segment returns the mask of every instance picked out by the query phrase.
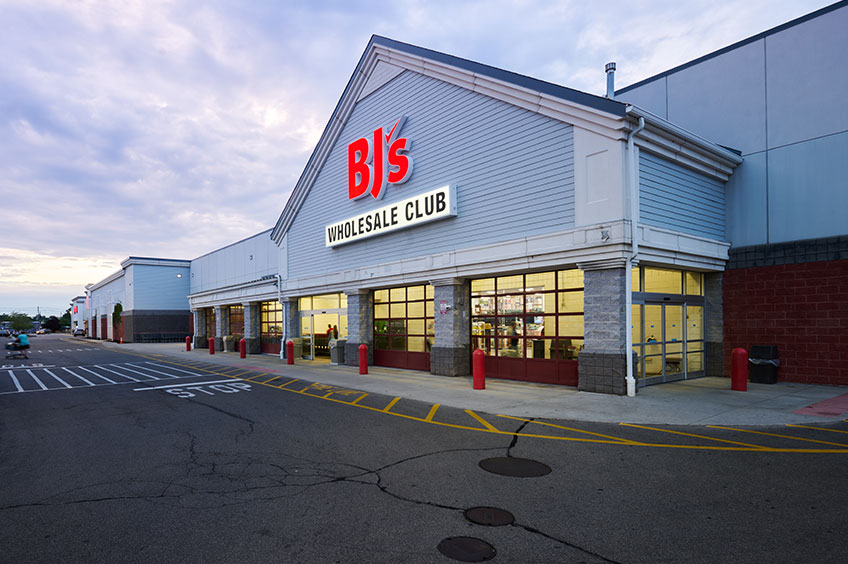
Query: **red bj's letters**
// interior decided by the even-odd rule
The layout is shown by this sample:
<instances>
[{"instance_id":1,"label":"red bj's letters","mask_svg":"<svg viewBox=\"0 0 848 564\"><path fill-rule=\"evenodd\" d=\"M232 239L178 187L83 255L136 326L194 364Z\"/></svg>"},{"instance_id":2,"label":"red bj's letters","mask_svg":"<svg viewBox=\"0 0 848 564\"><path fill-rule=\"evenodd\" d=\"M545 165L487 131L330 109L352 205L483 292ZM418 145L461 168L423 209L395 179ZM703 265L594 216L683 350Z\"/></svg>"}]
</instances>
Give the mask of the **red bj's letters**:
<instances>
[{"instance_id":1,"label":"red bj's letters","mask_svg":"<svg viewBox=\"0 0 848 564\"><path fill-rule=\"evenodd\" d=\"M398 137L406 120L406 116L401 116L387 134L382 127L375 129L370 137L358 139L348 145L348 177L349 199L359 199L370 193L376 200L382 198L386 184L400 184L408 180L413 168L413 159L405 153L411 148L410 139Z\"/></svg>"}]
</instances>

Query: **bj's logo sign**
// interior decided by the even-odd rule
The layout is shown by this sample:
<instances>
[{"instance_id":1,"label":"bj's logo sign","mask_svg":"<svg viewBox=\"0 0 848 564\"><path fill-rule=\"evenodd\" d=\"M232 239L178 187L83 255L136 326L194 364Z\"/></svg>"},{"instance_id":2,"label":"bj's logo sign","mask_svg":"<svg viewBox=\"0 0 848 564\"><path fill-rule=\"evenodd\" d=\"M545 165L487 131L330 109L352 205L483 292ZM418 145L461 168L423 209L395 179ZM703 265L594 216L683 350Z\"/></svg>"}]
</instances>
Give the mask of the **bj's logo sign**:
<instances>
[{"instance_id":1,"label":"bj's logo sign","mask_svg":"<svg viewBox=\"0 0 848 564\"><path fill-rule=\"evenodd\" d=\"M413 167L413 159L405 153L410 149L411 143L410 139L399 137L406 119L403 115L387 133L385 127L376 128L369 137L356 140L348 145L348 172L349 200L359 199L370 193L376 199L382 198L386 184L402 184L410 177Z\"/></svg>"}]
</instances>

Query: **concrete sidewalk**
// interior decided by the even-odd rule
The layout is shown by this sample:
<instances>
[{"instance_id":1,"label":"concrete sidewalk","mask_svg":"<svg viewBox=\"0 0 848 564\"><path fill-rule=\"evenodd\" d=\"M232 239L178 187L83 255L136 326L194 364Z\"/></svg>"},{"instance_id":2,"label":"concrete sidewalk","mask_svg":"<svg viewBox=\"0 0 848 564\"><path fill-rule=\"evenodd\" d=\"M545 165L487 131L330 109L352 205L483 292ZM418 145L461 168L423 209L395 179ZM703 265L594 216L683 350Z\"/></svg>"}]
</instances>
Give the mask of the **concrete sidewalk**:
<instances>
[{"instance_id":1,"label":"concrete sidewalk","mask_svg":"<svg viewBox=\"0 0 848 564\"><path fill-rule=\"evenodd\" d=\"M729 378L704 378L640 388L634 398L577 391L569 387L492 379L487 380L485 390L472 390L471 377L441 377L422 372L369 366L369 375L359 375L356 367L330 365L326 362L297 360L294 366L286 365L277 355L252 355L240 360L238 353L217 353L210 355L206 349L187 352L184 344L118 344L101 341L87 342L135 353L167 355L177 360L189 360L254 370L357 390L494 414L563 420L681 425L774 425L837 422L848 417L848 389L840 387L786 383L770 385L749 383L747 392L731 391ZM813 405L805 414L795 412ZM828 401L819 408L815 405Z\"/></svg>"}]
</instances>

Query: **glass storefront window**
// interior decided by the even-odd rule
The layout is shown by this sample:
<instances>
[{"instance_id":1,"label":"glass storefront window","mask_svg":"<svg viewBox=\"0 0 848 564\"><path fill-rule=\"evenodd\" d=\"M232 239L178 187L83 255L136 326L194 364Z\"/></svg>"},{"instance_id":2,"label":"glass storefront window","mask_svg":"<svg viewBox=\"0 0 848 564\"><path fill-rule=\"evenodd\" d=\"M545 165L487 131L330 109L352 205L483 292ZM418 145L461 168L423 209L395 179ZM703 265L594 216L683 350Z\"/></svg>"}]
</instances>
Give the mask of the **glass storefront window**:
<instances>
[{"instance_id":1,"label":"glass storefront window","mask_svg":"<svg viewBox=\"0 0 848 564\"><path fill-rule=\"evenodd\" d=\"M687 306L686 310L687 318L687 334L688 340L699 340L703 339L703 307L699 306Z\"/></svg>"},{"instance_id":2,"label":"glass storefront window","mask_svg":"<svg viewBox=\"0 0 848 564\"><path fill-rule=\"evenodd\" d=\"M496 280L496 287L497 293L506 293L513 291L523 292L524 284L522 275L517 275L513 276L499 277Z\"/></svg>"},{"instance_id":3,"label":"glass storefront window","mask_svg":"<svg viewBox=\"0 0 848 564\"><path fill-rule=\"evenodd\" d=\"M645 292L653 293L682 294L682 271L671 270L649 267L643 268L644 276Z\"/></svg>"},{"instance_id":4,"label":"glass storefront window","mask_svg":"<svg viewBox=\"0 0 848 564\"><path fill-rule=\"evenodd\" d=\"M241 305L233 305L229 307L229 330L230 334L239 339L244 335L244 307Z\"/></svg>"},{"instance_id":5,"label":"glass storefront window","mask_svg":"<svg viewBox=\"0 0 848 564\"><path fill-rule=\"evenodd\" d=\"M632 277L632 292L638 292L642 291L641 287L640 278L640 271L639 267L633 267L631 275Z\"/></svg>"},{"instance_id":6,"label":"glass storefront window","mask_svg":"<svg viewBox=\"0 0 848 564\"><path fill-rule=\"evenodd\" d=\"M471 280L471 316L472 346L484 350L487 355L524 358L574 360L583 344L584 327L583 318L583 273L575 269Z\"/></svg>"},{"instance_id":7,"label":"glass storefront window","mask_svg":"<svg viewBox=\"0 0 848 564\"><path fill-rule=\"evenodd\" d=\"M406 287L375 290L374 295L374 313L375 349L420 352L428 352L434 340L433 295L433 286L417 285Z\"/></svg>"},{"instance_id":8,"label":"glass storefront window","mask_svg":"<svg viewBox=\"0 0 848 564\"><path fill-rule=\"evenodd\" d=\"M301 297L298 301L298 307L300 311L311 310L313 309L312 304L312 297Z\"/></svg>"},{"instance_id":9,"label":"glass storefront window","mask_svg":"<svg viewBox=\"0 0 848 564\"><path fill-rule=\"evenodd\" d=\"M337 309L339 308L339 294L331 294L327 295L312 296L312 309L316 310Z\"/></svg>"},{"instance_id":10,"label":"glass storefront window","mask_svg":"<svg viewBox=\"0 0 848 564\"><path fill-rule=\"evenodd\" d=\"M546 272L542 273L526 274L526 292L539 292L556 290L556 278L554 272Z\"/></svg>"},{"instance_id":11,"label":"glass storefront window","mask_svg":"<svg viewBox=\"0 0 848 564\"><path fill-rule=\"evenodd\" d=\"M692 272L686 272L685 277L686 295L703 295L703 274Z\"/></svg>"}]
</instances>

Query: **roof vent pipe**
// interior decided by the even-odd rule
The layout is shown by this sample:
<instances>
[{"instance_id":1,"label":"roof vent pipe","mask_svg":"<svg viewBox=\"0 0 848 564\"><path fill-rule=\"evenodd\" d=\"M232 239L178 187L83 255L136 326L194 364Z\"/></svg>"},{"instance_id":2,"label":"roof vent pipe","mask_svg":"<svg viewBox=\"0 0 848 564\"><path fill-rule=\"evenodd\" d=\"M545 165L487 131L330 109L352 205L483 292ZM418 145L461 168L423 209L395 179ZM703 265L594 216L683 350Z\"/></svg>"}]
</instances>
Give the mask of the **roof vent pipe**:
<instances>
[{"instance_id":1,"label":"roof vent pipe","mask_svg":"<svg viewBox=\"0 0 848 564\"><path fill-rule=\"evenodd\" d=\"M606 97L610 99L614 99L614 75L616 68L616 62L610 62L605 65L605 70L607 78Z\"/></svg>"}]
</instances>

